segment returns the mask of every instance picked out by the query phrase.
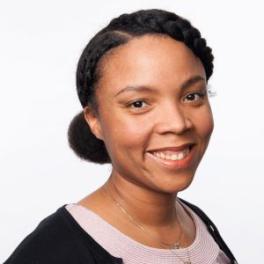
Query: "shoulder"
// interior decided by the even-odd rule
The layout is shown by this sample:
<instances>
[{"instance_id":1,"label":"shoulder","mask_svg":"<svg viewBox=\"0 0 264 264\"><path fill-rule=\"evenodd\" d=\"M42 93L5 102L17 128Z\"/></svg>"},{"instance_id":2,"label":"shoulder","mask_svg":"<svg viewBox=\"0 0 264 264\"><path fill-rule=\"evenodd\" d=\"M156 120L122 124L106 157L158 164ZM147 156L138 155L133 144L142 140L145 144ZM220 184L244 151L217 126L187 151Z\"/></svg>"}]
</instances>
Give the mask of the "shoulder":
<instances>
[{"instance_id":1,"label":"shoulder","mask_svg":"<svg viewBox=\"0 0 264 264\"><path fill-rule=\"evenodd\" d=\"M64 204L55 212L51 214L42 220L33 231L24 238L13 252L9 257L4 264L48 264L69 263L83 263L78 260L79 252L77 252L78 248L76 245L76 240L73 234L72 230L70 226L67 222L67 218L64 217Z\"/></svg>"},{"instance_id":2,"label":"shoulder","mask_svg":"<svg viewBox=\"0 0 264 264\"><path fill-rule=\"evenodd\" d=\"M216 243L217 243L221 250L222 249L232 262L233 263L237 263L235 258L233 254L229 248L220 234L219 230L218 229L214 223L202 209L196 205L193 204L181 198L179 198L180 201L186 205L199 216L206 226L208 231L214 239Z\"/></svg>"}]
</instances>

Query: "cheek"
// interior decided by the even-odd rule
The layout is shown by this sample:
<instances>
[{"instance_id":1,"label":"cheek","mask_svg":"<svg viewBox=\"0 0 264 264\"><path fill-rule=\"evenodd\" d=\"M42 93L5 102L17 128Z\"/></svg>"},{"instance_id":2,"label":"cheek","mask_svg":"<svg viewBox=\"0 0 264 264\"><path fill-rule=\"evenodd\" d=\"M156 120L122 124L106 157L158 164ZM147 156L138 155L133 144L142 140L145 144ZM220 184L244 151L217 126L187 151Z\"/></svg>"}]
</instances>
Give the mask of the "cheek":
<instances>
[{"instance_id":1,"label":"cheek","mask_svg":"<svg viewBox=\"0 0 264 264\"><path fill-rule=\"evenodd\" d=\"M197 111L193 112L192 118L195 129L196 136L197 135L200 139L202 142L203 140L205 144L209 139L214 129L214 124L213 115L211 110L210 105L205 105L205 106L199 109L199 111L195 110Z\"/></svg>"},{"instance_id":2,"label":"cheek","mask_svg":"<svg viewBox=\"0 0 264 264\"><path fill-rule=\"evenodd\" d=\"M111 149L115 149L117 151L128 152L133 149L134 150L138 149L140 152L144 148L150 131L149 126L137 117L125 118L120 118L113 117L115 118L109 116L103 123L104 125L103 129L105 137L105 143L110 146Z\"/></svg>"},{"instance_id":3,"label":"cheek","mask_svg":"<svg viewBox=\"0 0 264 264\"><path fill-rule=\"evenodd\" d=\"M201 139L205 140L209 140L214 128L214 122L212 112L209 106L198 114L195 119L196 121L196 130L199 135Z\"/></svg>"}]
</instances>

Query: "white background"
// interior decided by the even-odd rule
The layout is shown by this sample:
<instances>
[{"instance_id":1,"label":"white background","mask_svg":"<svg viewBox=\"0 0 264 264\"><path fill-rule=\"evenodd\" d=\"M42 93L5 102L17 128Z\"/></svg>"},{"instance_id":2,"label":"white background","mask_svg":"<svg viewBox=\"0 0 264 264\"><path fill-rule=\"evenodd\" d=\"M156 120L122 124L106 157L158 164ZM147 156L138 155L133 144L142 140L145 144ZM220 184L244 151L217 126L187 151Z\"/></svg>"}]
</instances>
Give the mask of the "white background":
<instances>
[{"instance_id":1,"label":"white background","mask_svg":"<svg viewBox=\"0 0 264 264\"><path fill-rule=\"evenodd\" d=\"M76 157L68 146L67 139L67 128L73 116L82 109L77 97L75 85L75 72L78 59L83 48L91 37L114 17L123 13L145 8L160 8L172 11L189 19L201 32L213 50L215 58L215 71L209 83L217 93L211 100L215 121L215 130L206 154L197 172L194 182L180 196L200 206L214 221L240 263L259 263L263 258L264 242L263 196L264 158L263 152L264 144L263 140L264 128L263 121L264 89L263 85L264 67L263 9L260 1L229 1L177 0L89 1L70 1L60 0L30 1L8 0L0 3L0 161L0 263L4 261L27 234L31 232L42 219L64 204L77 201L104 183L110 173L110 165L98 165L82 161Z\"/></svg>"}]
</instances>

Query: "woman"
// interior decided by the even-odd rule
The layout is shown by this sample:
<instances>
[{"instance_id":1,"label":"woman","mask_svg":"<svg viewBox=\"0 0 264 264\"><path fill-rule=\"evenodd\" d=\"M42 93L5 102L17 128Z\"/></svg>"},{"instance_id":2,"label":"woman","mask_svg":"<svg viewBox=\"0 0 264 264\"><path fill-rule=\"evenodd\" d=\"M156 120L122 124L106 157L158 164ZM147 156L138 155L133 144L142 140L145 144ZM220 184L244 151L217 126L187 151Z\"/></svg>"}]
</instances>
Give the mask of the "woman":
<instances>
[{"instance_id":1,"label":"woman","mask_svg":"<svg viewBox=\"0 0 264 264\"><path fill-rule=\"evenodd\" d=\"M200 32L185 19L173 13L162 10L152 9L122 15L114 19L92 38L84 50L79 61L77 72L77 92L84 110L73 119L68 132L70 146L81 159L101 164L111 163L112 169L110 176L105 184L76 203L63 205L54 213L43 220L34 231L25 238L5 263L160 263L237 263L234 257L210 219L198 207L179 198L178 193L188 187L192 181L196 170L206 150L213 128L213 118L208 98L207 83L213 71L213 56Z\"/></svg>"}]
</instances>

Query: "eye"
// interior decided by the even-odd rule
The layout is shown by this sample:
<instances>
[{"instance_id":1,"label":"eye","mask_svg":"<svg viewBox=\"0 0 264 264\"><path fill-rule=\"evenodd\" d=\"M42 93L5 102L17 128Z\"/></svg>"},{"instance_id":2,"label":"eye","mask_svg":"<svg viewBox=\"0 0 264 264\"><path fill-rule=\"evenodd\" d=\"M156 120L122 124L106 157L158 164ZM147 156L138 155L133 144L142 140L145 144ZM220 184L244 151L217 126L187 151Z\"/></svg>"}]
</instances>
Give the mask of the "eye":
<instances>
[{"instance_id":1,"label":"eye","mask_svg":"<svg viewBox=\"0 0 264 264\"><path fill-rule=\"evenodd\" d=\"M204 92L196 92L188 94L184 97L184 101L191 102L197 102L201 100L205 97L206 93Z\"/></svg>"},{"instance_id":2,"label":"eye","mask_svg":"<svg viewBox=\"0 0 264 264\"><path fill-rule=\"evenodd\" d=\"M146 104L144 100L139 99L139 100L134 101L128 104L129 107L134 108L140 109L144 107L141 106L145 103Z\"/></svg>"}]
</instances>

